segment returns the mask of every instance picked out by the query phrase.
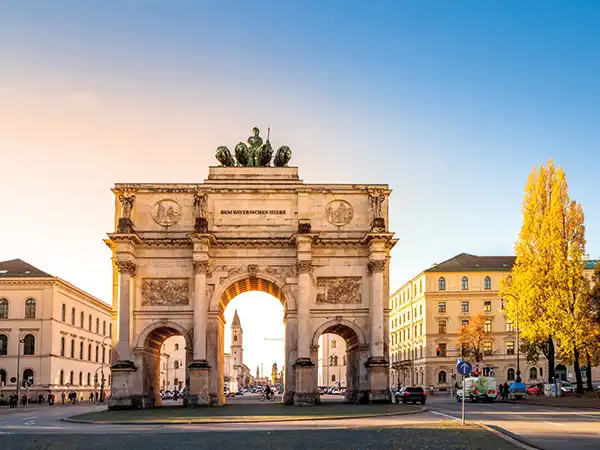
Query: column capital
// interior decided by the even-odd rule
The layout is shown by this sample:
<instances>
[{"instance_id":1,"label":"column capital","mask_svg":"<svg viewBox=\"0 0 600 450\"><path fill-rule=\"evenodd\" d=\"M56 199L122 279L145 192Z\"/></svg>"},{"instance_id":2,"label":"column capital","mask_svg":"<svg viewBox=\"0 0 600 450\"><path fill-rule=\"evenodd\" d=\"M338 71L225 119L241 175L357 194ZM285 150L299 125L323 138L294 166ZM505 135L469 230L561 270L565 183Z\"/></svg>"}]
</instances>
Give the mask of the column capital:
<instances>
[{"instance_id":1,"label":"column capital","mask_svg":"<svg viewBox=\"0 0 600 450\"><path fill-rule=\"evenodd\" d=\"M193 269L195 274L207 274L209 267L209 261L205 260L201 260L203 261L193 261Z\"/></svg>"},{"instance_id":2,"label":"column capital","mask_svg":"<svg viewBox=\"0 0 600 450\"><path fill-rule=\"evenodd\" d=\"M137 267L135 263L131 261L116 260L115 265L117 269L120 273L126 273L130 275L131 276L135 276L136 272L136 267Z\"/></svg>"},{"instance_id":3,"label":"column capital","mask_svg":"<svg viewBox=\"0 0 600 450\"><path fill-rule=\"evenodd\" d=\"M368 268L369 274L378 273L380 273L384 271L386 266L386 260L373 260L369 261L367 266Z\"/></svg>"},{"instance_id":4,"label":"column capital","mask_svg":"<svg viewBox=\"0 0 600 450\"><path fill-rule=\"evenodd\" d=\"M299 274L307 273L311 274L313 269L312 260L300 260L296 262L297 268L298 275Z\"/></svg>"}]
</instances>

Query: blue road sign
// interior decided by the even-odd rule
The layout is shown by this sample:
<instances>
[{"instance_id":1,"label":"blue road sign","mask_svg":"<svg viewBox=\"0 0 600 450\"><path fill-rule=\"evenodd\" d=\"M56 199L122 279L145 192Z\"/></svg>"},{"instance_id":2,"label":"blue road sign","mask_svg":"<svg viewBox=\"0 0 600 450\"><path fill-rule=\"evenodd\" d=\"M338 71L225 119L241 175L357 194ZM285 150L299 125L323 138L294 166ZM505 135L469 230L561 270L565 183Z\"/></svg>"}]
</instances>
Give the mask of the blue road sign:
<instances>
[{"instance_id":1,"label":"blue road sign","mask_svg":"<svg viewBox=\"0 0 600 450\"><path fill-rule=\"evenodd\" d=\"M462 375L462 376L466 376L471 373L472 369L472 365L468 362L467 361L459 360L456 367L458 373Z\"/></svg>"}]
</instances>

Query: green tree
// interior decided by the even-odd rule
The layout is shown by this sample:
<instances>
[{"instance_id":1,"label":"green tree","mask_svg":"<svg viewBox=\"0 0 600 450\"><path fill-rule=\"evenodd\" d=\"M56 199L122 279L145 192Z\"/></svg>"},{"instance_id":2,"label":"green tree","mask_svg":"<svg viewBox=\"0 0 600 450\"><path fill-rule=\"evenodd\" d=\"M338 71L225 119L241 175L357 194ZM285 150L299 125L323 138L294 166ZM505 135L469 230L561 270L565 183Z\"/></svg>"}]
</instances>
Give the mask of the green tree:
<instances>
[{"instance_id":1,"label":"green tree","mask_svg":"<svg viewBox=\"0 0 600 450\"><path fill-rule=\"evenodd\" d=\"M491 341L491 333L485 330L485 323L488 318L485 314L481 313L468 323L468 324L461 327L458 338L459 351L462 356L471 362L483 362L485 356L486 356L484 343Z\"/></svg>"}]
</instances>

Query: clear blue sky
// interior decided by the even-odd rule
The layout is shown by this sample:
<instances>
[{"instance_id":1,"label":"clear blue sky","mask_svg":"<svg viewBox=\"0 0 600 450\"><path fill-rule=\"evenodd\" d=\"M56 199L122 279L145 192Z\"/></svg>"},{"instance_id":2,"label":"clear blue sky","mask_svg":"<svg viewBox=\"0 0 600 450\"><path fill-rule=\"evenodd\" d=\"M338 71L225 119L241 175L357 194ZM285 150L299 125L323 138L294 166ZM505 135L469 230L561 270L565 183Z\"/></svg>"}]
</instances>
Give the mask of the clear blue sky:
<instances>
[{"instance_id":1,"label":"clear blue sky","mask_svg":"<svg viewBox=\"0 0 600 450\"><path fill-rule=\"evenodd\" d=\"M247 136L252 126L270 127L273 145L289 145L294 153L292 159L306 182L390 183L392 190L390 227L401 241L393 253L391 290L425 268L461 252L485 255L510 254L520 226L520 209L525 181L534 164L544 164L550 156L566 171L572 197L584 204L589 254L600 258L600 196L598 192L600 125L600 1L302 1L252 2L160 0L98 1L17 1L0 2L0 145L5 211L0 238L0 259L20 257L110 302L110 253L101 241L112 228L112 183L121 181L196 182L205 179L216 145L232 145Z\"/></svg>"}]
</instances>

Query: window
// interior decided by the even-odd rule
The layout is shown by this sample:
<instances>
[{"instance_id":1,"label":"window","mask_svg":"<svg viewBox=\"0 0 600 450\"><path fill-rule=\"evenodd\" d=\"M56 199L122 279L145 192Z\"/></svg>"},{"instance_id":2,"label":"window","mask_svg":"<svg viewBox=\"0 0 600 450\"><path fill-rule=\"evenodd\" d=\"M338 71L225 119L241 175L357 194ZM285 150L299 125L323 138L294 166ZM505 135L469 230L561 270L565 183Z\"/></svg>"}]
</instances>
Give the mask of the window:
<instances>
[{"instance_id":1,"label":"window","mask_svg":"<svg viewBox=\"0 0 600 450\"><path fill-rule=\"evenodd\" d=\"M79 385L82 386L83 384L83 373L81 372L79 372Z\"/></svg>"},{"instance_id":2,"label":"window","mask_svg":"<svg viewBox=\"0 0 600 450\"><path fill-rule=\"evenodd\" d=\"M461 312L466 313L470 312L469 311L469 302L467 301L462 301L461 304Z\"/></svg>"},{"instance_id":3,"label":"window","mask_svg":"<svg viewBox=\"0 0 600 450\"><path fill-rule=\"evenodd\" d=\"M89 315L88 322L88 327L89 331L92 331L92 317L93 316Z\"/></svg>"},{"instance_id":4,"label":"window","mask_svg":"<svg viewBox=\"0 0 600 450\"><path fill-rule=\"evenodd\" d=\"M61 315L61 320L64 322L66 322L66 305L64 304L62 304Z\"/></svg>"},{"instance_id":5,"label":"window","mask_svg":"<svg viewBox=\"0 0 600 450\"><path fill-rule=\"evenodd\" d=\"M87 376L87 385L90 386L91 384L91 375L88 371Z\"/></svg>"},{"instance_id":6,"label":"window","mask_svg":"<svg viewBox=\"0 0 600 450\"><path fill-rule=\"evenodd\" d=\"M438 280L438 290L443 291L445 291L445 278L441 277Z\"/></svg>"},{"instance_id":7,"label":"window","mask_svg":"<svg viewBox=\"0 0 600 450\"><path fill-rule=\"evenodd\" d=\"M174 368L175 370L179 369L179 361L174 361Z\"/></svg>"},{"instance_id":8,"label":"window","mask_svg":"<svg viewBox=\"0 0 600 450\"><path fill-rule=\"evenodd\" d=\"M438 324L438 333L441 334L446 334L446 321L444 320L440 320Z\"/></svg>"},{"instance_id":9,"label":"window","mask_svg":"<svg viewBox=\"0 0 600 450\"><path fill-rule=\"evenodd\" d=\"M463 290L468 290L468 278L465 276L466 277L462 277L461 284L462 291Z\"/></svg>"},{"instance_id":10,"label":"window","mask_svg":"<svg viewBox=\"0 0 600 450\"><path fill-rule=\"evenodd\" d=\"M96 333L99 334L100 325L100 321L98 317L96 320Z\"/></svg>"},{"instance_id":11,"label":"window","mask_svg":"<svg viewBox=\"0 0 600 450\"><path fill-rule=\"evenodd\" d=\"M108 361L110 364L111 360L111 351L109 348L108 357Z\"/></svg>"},{"instance_id":12,"label":"window","mask_svg":"<svg viewBox=\"0 0 600 450\"><path fill-rule=\"evenodd\" d=\"M484 301L484 312L488 312L488 313L492 311L492 308L491 301Z\"/></svg>"},{"instance_id":13,"label":"window","mask_svg":"<svg viewBox=\"0 0 600 450\"><path fill-rule=\"evenodd\" d=\"M419 293L422 293L422 280L420 280L419 283Z\"/></svg>"},{"instance_id":14,"label":"window","mask_svg":"<svg viewBox=\"0 0 600 450\"><path fill-rule=\"evenodd\" d=\"M8 308L9 304L7 299L0 299L0 319L7 319L8 317Z\"/></svg>"},{"instance_id":15,"label":"window","mask_svg":"<svg viewBox=\"0 0 600 450\"><path fill-rule=\"evenodd\" d=\"M83 328L84 328L84 314L83 310L80 314L80 327Z\"/></svg>"},{"instance_id":16,"label":"window","mask_svg":"<svg viewBox=\"0 0 600 450\"><path fill-rule=\"evenodd\" d=\"M80 341L79 355L79 359L83 360L84 358L84 345L83 340L81 343Z\"/></svg>"},{"instance_id":17,"label":"window","mask_svg":"<svg viewBox=\"0 0 600 450\"><path fill-rule=\"evenodd\" d=\"M108 375L108 381L107 385L110 386L111 384L111 375Z\"/></svg>"},{"instance_id":18,"label":"window","mask_svg":"<svg viewBox=\"0 0 600 450\"><path fill-rule=\"evenodd\" d=\"M105 349L106 350L104 346L102 348L102 363L103 363L107 362L105 360L106 353Z\"/></svg>"},{"instance_id":19,"label":"window","mask_svg":"<svg viewBox=\"0 0 600 450\"><path fill-rule=\"evenodd\" d=\"M532 367L530 370L530 379L537 379L537 369L536 367Z\"/></svg>"},{"instance_id":20,"label":"window","mask_svg":"<svg viewBox=\"0 0 600 450\"><path fill-rule=\"evenodd\" d=\"M103 321L103 330L102 332L103 336L106 336L106 321Z\"/></svg>"},{"instance_id":21,"label":"window","mask_svg":"<svg viewBox=\"0 0 600 450\"><path fill-rule=\"evenodd\" d=\"M177 387L178 382L178 378L175 378L174 381L174 386Z\"/></svg>"},{"instance_id":22,"label":"window","mask_svg":"<svg viewBox=\"0 0 600 450\"><path fill-rule=\"evenodd\" d=\"M35 337L31 334L27 334L24 338L24 350L23 354L26 355L34 355L35 353Z\"/></svg>"},{"instance_id":23,"label":"window","mask_svg":"<svg viewBox=\"0 0 600 450\"><path fill-rule=\"evenodd\" d=\"M71 350L70 354L71 358L74 358L75 356L75 341L73 338L71 341Z\"/></svg>"},{"instance_id":24,"label":"window","mask_svg":"<svg viewBox=\"0 0 600 450\"><path fill-rule=\"evenodd\" d=\"M515 370L513 368L509 368L507 372L507 379L510 381L514 381L515 379Z\"/></svg>"},{"instance_id":25,"label":"window","mask_svg":"<svg viewBox=\"0 0 600 450\"><path fill-rule=\"evenodd\" d=\"M34 299L30 298L26 300L25 305L25 318L28 319L35 319L36 315L36 302Z\"/></svg>"},{"instance_id":26,"label":"window","mask_svg":"<svg viewBox=\"0 0 600 450\"><path fill-rule=\"evenodd\" d=\"M96 349L95 354L95 361L98 362L99 362L99 347L97 344L95 351Z\"/></svg>"},{"instance_id":27,"label":"window","mask_svg":"<svg viewBox=\"0 0 600 450\"><path fill-rule=\"evenodd\" d=\"M485 332L492 332L492 321L489 319L485 321L483 325L484 331Z\"/></svg>"},{"instance_id":28,"label":"window","mask_svg":"<svg viewBox=\"0 0 600 450\"><path fill-rule=\"evenodd\" d=\"M5 370L4 369L0 369L0 386L5 386L7 382L7 374Z\"/></svg>"},{"instance_id":29,"label":"window","mask_svg":"<svg viewBox=\"0 0 600 450\"><path fill-rule=\"evenodd\" d=\"M484 367L483 370L483 376L493 376L492 371L493 370L489 367Z\"/></svg>"},{"instance_id":30,"label":"window","mask_svg":"<svg viewBox=\"0 0 600 450\"><path fill-rule=\"evenodd\" d=\"M487 275L484 279L484 290L491 290L491 278L488 276Z\"/></svg>"},{"instance_id":31,"label":"window","mask_svg":"<svg viewBox=\"0 0 600 450\"><path fill-rule=\"evenodd\" d=\"M438 313L446 313L446 302L438 302Z\"/></svg>"},{"instance_id":32,"label":"window","mask_svg":"<svg viewBox=\"0 0 600 450\"><path fill-rule=\"evenodd\" d=\"M34 374L32 370L30 369L25 369L23 372L23 380L28 382L30 386L33 385L34 379Z\"/></svg>"},{"instance_id":33,"label":"window","mask_svg":"<svg viewBox=\"0 0 600 450\"><path fill-rule=\"evenodd\" d=\"M71 320L71 324L75 326L76 314L75 308L72 308Z\"/></svg>"},{"instance_id":34,"label":"window","mask_svg":"<svg viewBox=\"0 0 600 450\"><path fill-rule=\"evenodd\" d=\"M343 366L346 366L346 355L344 355L343 358Z\"/></svg>"},{"instance_id":35,"label":"window","mask_svg":"<svg viewBox=\"0 0 600 450\"><path fill-rule=\"evenodd\" d=\"M543 369L541 366L539 369L539 377L542 378L543 378Z\"/></svg>"},{"instance_id":36,"label":"window","mask_svg":"<svg viewBox=\"0 0 600 450\"><path fill-rule=\"evenodd\" d=\"M233 340L235 342L237 342L237 335L234 335Z\"/></svg>"},{"instance_id":37,"label":"window","mask_svg":"<svg viewBox=\"0 0 600 450\"><path fill-rule=\"evenodd\" d=\"M421 322L419 325L419 335L422 335L423 333L422 329L423 325Z\"/></svg>"},{"instance_id":38,"label":"window","mask_svg":"<svg viewBox=\"0 0 600 450\"><path fill-rule=\"evenodd\" d=\"M507 321L506 324L506 331L514 332L515 331L514 327L514 323L511 321Z\"/></svg>"},{"instance_id":39,"label":"window","mask_svg":"<svg viewBox=\"0 0 600 450\"><path fill-rule=\"evenodd\" d=\"M8 336L3 334L0 334L0 355L7 355L8 340Z\"/></svg>"},{"instance_id":40,"label":"window","mask_svg":"<svg viewBox=\"0 0 600 450\"><path fill-rule=\"evenodd\" d=\"M507 355L514 355L515 353L515 345L514 341L510 341L506 342L506 347Z\"/></svg>"},{"instance_id":41,"label":"window","mask_svg":"<svg viewBox=\"0 0 600 450\"><path fill-rule=\"evenodd\" d=\"M112 324L110 324L109 327L109 337L113 338L112 337Z\"/></svg>"},{"instance_id":42,"label":"window","mask_svg":"<svg viewBox=\"0 0 600 450\"><path fill-rule=\"evenodd\" d=\"M447 376L446 372L442 370L442 371L439 372L438 377L438 384L445 384L447 381Z\"/></svg>"},{"instance_id":43,"label":"window","mask_svg":"<svg viewBox=\"0 0 600 450\"><path fill-rule=\"evenodd\" d=\"M490 355L492 354L492 343L490 342L484 342L483 346L484 354L489 356Z\"/></svg>"},{"instance_id":44,"label":"window","mask_svg":"<svg viewBox=\"0 0 600 450\"><path fill-rule=\"evenodd\" d=\"M69 382L72 386L74 383L74 372L72 371L70 373Z\"/></svg>"},{"instance_id":45,"label":"window","mask_svg":"<svg viewBox=\"0 0 600 450\"><path fill-rule=\"evenodd\" d=\"M60 385L64 385L64 372L65 371L61 370L59 376L59 383Z\"/></svg>"},{"instance_id":46,"label":"window","mask_svg":"<svg viewBox=\"0 0 600 450\"><path fill-rule=\"evenodd\" d=\"M91 361L92 359L92 346L90 343L88 346L88 361Z\"/></svg>"},{"instance_id":47,"label":"window","mask_svg":"<svg viewBox=\"0 0 600 450\"><path fill-rule=\"evenodd\" d=\"M468 326L469 324L469 320L467 319L463 319L461 322L461 324L464 328L464 326Z\"/></svg>"},{"instance_id":48,"label":"window","mask_svg":"<svg viewBox=\"0 0 600 450\"><path fill-rule=\"evenodd\" d=\"M336 348L336 342L337 341L333 340L331 342L331 348Z\"/></svg>"},{"instance_id":49,"label":"window","mask_svg":"<svg viewBox=\"0 0 600 450\"><path fill-rule=\"evenodd\" d=\"M421 315L422 317L423 311L422 313L422 308L423 308L421 304L419 307L419 315Z\"/></svg>"},{"instance_id":50,"label":"window","mask_svg":"<svg viewBox=\"0 0 600 450\"><path fill-rule=\"evenodd\" d=\"M331 381L334 382L336 381L336 376L334 375L331 376Z\"/></svg>"},{"instance_id":51,"label":"window","mask_svg":"<svg viewBox=\"0 0 600 450\"><path fill-rule=\"evenodd\" d=\"M465 357L468 352L468 344L462 342L460 352L462 357Z\"/></svg>"},{"instance_id":52,"label":"window","mask_svg":"<svg viewBox=\"0 0 600 450\"><path fill-rule=\"evenodd\" d=\"M61 339L60 356L64 357L65 355L65 339L63 336Z\"/></svg>"},{"instance_id":53,"label":"window","mask_svg":"<svg viewBox=\"0 0 600 450\"><path fill-rule=\"evenodd\" d=\"M445 343L440 343L438 347L439 347L440 351L440 357L446 357L447 355L447 344Z\"/></svg>"}]
</instances>

